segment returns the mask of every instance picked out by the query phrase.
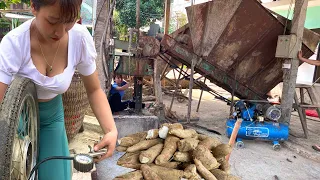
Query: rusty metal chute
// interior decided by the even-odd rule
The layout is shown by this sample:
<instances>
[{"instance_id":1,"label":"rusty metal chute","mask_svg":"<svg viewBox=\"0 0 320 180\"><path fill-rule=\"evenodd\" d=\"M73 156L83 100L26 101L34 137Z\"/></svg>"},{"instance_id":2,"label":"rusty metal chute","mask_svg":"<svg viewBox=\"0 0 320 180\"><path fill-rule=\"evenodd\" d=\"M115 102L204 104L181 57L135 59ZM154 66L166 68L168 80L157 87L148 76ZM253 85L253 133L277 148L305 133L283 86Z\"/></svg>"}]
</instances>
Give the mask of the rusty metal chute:
<instances>
[{"instance_id":1,"label":"rusty metal chute","mask_svg":"<svg viewBox=\"0 0 320 180\"><path fill-rule=\"evenodd\" d=\"M197 60L196 70L218 85L230 92L233 88L236 95L242 98L257 99L262 99L266 98L266 94L275 86L282 81L282 60L275 57L278 36L283 34L285 26L283 17L273 15L259 3L255 0L215 0L209 2L192 6L187 8L189 24L172 34L175 38L165 35L161 43L164 52L181 62L187 65L191 64L192 58ZM319 41L319 35L306 29L304 33L304 36L302 49L306 57L310 57L313 53ZM192 43L192 48L186 40L180 42L178 37L184 34L189 35Z\"/></svg>"}]
</instances>

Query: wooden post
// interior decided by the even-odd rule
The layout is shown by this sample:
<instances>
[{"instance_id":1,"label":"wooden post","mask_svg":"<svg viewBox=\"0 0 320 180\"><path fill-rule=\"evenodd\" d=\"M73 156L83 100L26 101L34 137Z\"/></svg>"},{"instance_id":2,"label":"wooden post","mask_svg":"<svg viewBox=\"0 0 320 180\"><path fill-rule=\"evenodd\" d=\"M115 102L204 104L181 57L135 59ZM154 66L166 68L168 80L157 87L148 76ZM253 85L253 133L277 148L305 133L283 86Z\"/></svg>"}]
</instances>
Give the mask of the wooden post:
<instances>
[{"instance_id":1,"label":"wooden post","mask_svg":"<svg viewBox=\"0 0 320 180\"><path fill-rule=\"evenodd\" d=\"M171 0L165 0L165 21L164 30L164 34L168 34L170 21L169 22L170 18L170 6Z\"/></svg>"},{"instance_id":2,"label":"wooden post","mask_svg":"<svg viewBox=\"0 0 320 180\"><path fill-rule=\"evenodd\" d=\"M195 58L193 58L191 64L191 72L189 84L189 97L188 101L189 100L188 105L187 120L188 125L190 122L191 111L192 95L193 84L194 68L196 63L195 62Z\"/></svg>"},{"instance_id":3,"label":"wooden post","mask_svg":"<svg viewBox=\"0 0 320 180\"><path fill-rule=\"evenodd\" d=\"M157 58L155 58L154 61L154 89L156 100L156 104L158 104L158 105L163 103L162 95L161 82L160 77L160 73L161 73L159 68L160 64L160 60Z\"/></svg>"},{"instance_id":4,"label":"wooden post","mask_svg":"<svg viewBox=\"0 0 320 180\"><path fill-rule=\"evenodd\" d=\"M138 37L139 35L140 21L140 0L136 0L136 28L138 31Z\"/></svg>"},{"instance_id":5,"label":"wooden post","mask_svg":"<svg viewBox=\"0 0 320 180\"><path fill-rule=\"evenodd\" d=\"M135 109L136 113L140 113L142 108L142 89L143 77L134 77L134 83L135 101ZM140 24L140 0L136 0L136 24L137 34L136 39L137 39L136 43L137 45L139 44L139 40L140 30L139 32Z\"/></svg>"},{"instance_id":6,"label":"wooden post","mask_svg":"<svg viewBox=\"0 0 320 180\"><path fill-rule=\"evenodd\" d=\"M160 124L165 123L165 116L163 100L162 93L161 81L160 77L161 73L159 66L160 68L160 62L161 60L157 58L155 58L154 63L154 88L156 100L156 109L159 113L158 114L159 122L162 123Z\"/></svg>"},{"instance_id":7,"label":"wooden post","mask_svg":"<svg viewBox=\"0 0 320 180\"><path fill-rule=\"evenodd\" d=\"M288 123L290 122L292 108L295 91L296 81L297 77L297 73L299 65L299 61L297 57L295 55L295 58L285 60L284 65L290 68L284 68L283 71L283 83L282 100L281 104L282 114L281 122ZM294 15L292 22L291 30L291 34L295 34L296 36L297 41L295 46L292 51L293 54L297 54L300 49L301 49L302 37L303 37L304 25L306 17L306 13L308 4L308 0L296 0L295 2Z\"/></svg>"}]
</instances>

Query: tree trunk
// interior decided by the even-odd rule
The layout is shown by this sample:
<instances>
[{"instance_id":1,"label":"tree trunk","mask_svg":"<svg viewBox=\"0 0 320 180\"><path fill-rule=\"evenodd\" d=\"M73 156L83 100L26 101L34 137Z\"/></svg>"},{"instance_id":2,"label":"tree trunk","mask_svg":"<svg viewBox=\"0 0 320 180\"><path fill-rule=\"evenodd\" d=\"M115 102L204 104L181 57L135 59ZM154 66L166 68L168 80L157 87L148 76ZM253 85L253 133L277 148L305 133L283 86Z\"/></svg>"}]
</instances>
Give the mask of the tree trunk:
<instances>
[{"instance_id":1,"label":"tree trunk","mask_svg":"<svg viewBox=\"0 0 320 180\"><path fill-rule=\"evenodd\" d=\"M95 47L98 55L96 60L98 75L99 73L99 78L101 87L104 91L105 93L107 89L108 89L106 85L106 80L107 80L104 73L103 66L103 57L100 56L100 46L104 29L105 24L104 24L108 14L107 4L110 2L107 0L97 0L96 22L95 26L94 35Z\"/></svg>"}]
</instances>

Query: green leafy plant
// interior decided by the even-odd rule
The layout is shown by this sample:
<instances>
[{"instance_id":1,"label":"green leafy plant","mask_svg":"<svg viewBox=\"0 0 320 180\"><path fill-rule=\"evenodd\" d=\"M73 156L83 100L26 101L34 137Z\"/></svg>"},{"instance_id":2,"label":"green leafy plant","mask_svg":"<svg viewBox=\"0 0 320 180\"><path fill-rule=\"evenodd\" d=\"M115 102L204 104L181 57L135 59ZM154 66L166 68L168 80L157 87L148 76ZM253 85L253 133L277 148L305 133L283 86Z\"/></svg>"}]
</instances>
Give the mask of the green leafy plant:
<instances>
[{"instance_id":1,"label":"green leafy plant","mask_svg":"<svg viewBox=\"0 0 320 180\"><path fill-rule=\"evenodd\" d=\"M126 24L122 24L120 20L120 18L119 11L114 11L113 17L115 29L115 33L116 33L115 35L117 36L119 40L122 40L126 41L127 39L127 34L128 26Z\"/></svg>"},{"instance_id":2,"label":"green leafy plant","mask_svg":"<svg viewBox=\"0 0 320 180\"><path fill-rule=\"evenodd\" d=\"M180 11L178 11L174 13L170 19L169 32L170 33L174 32L175 31L183 26L188 23L187 15Z\"/></svg>"},{"instance_id":3,"label":"green leafy plant","mask_svg":"<svg viewBox=\"0 0 320 180\"><path fill-rule=\"evenodd\" d=\"M12 4L24 3L28 5L29 7L30 3L30 0L2 0L0 3L0 9L6 9Z\"/></svg>"},{"instance_id":4,"label":"green leafy plant","mask_svg":"<svg viewBox=\"0 0 320 180\"><path fill-rule=\"evenodd\" d=\"M159 20L163 18L164 14L164 1L162 0L141 0L140 9L140 26L142 27L150 24L153 20L158 19ZM118 11L119 15L119 23L127 26L128 27L135 27L136 25L136 0L124 0L117 4L116 9Z\"/></svg>"},{"instance_id":5,"label":"green leafy plant","mask_svg":"<svg viewBox=\"0 0 320 180\"><path fill-rule=\"evenodd\" d=\"M3 36L8 33L9 30L10 32L10 28L11 24L10 21L6 20L7 19L0 18L0 32L1 32L0 36Z\"/></svg>"}]
</instances>

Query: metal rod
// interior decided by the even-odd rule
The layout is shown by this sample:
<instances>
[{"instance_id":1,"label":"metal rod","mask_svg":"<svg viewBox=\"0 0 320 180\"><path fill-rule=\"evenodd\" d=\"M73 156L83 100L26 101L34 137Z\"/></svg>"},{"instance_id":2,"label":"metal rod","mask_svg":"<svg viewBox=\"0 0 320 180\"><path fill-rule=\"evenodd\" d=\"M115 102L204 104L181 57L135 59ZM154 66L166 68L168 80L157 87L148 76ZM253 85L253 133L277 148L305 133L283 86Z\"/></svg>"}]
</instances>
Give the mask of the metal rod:
<instances>
[{"instance_id":1,"label":"metal rod","mask_svg":"<svg viewBox=\"0 0 320 180\"><path fill-rule=\"evenodd\" d=\"M192 97L193 81L194 70L195 64L195 59L192 59L191 68L191 74L189 84L189 101L188 108L187 121L188 125L190 123L191 109Z\"/></svg>"},{"instance_id":2,"label":"metal rod","mask_svg":"<svg viewBox=\"0 0 320 180\"><path fill-rule=\"evenodd\" d=\"M205 90L201 89L201 92L199 100L197 107L196 113L197 112L199 111L200 104L202 99L203 91ZM204 84L206 81L206 77L204 80Z\"/></svg>"},{"instance_id":3,"label":"metal rod","mask_svg":"<svg viewBox=\"0 0 320 180\"><path fill-rule=\"evenodd\" d=\"M135 109L136 113L140 113L142 108L142 87L143 77L134 77L134 83L135 101ZM140 30L139 32L140 26L140 0L136 0L136 28L137 32L136 36L136 40L137 48L139 45L139 40Z\"/></svg>"},{"instance_id":4,"label":"metal rod","mask_svg":"<svg viewBox=\"0 0 320 180\"><path fill-rule=\"evenodd\" d=\"M173 72L175 84L175 90L173 94L170 106L170 110L171 110L175 96L177 88L176 87L178 83L176 82L178 81L175 74L175 69L172 70Z\"/></svg>"},{"instance_id":5,"label":"metal rod","mask_svg":"<svg viewBox=\"0 0 320 180\"><path fill-rule=\"evenodd\" d=\"M222 96L217 92L209 87L205 87L209 93L216 97L218 97L224 99L225 102L231 102L231 101ZM159 55L159 57L169 64L171 64L177 66L177 65L172 62L168 61L164 55ZM184 73L184 77L187 77L186 74L189 76L187 72L186 72L182 69L179 70L182 71ZM199 81L195 81L195 84L201 87L203 86L199 83L197 82Z\"/></svg>"},{"instance_id":6,"label":"metal rod","mask_svg":"<svg viewBox=\"0 0 320 180\"><path fill-rule=\"evenodd\" d=\"M195 80L195 81L199 81L200 79L204 77L204 75L202 75L196 79Z\"/></svg>"},{"instance_id":7,"label":"metal rod","mask_svg":"<svg viewBox=\"0 0 320 180\"><path fill-rule=\"evenodd\" d=\"M160 76L161 79L159 80L162 80L166 74L165 74L167 69L169 65L168 62L165 67L165 68L161 74L161 78Z\"/></svg>"},{"instance_id":8,"label":"metal rod","mask_svg":"<svg viewBox=\"0 0 320 180\"><path fill-rule=\"evenodd\" d=\"M181 70L178 77L178 79L176 81L175 91L174 91L172 100L170 106L169 111L171 111L174 99L176 93L178 88L179 82L180 77L182 73L181 74ZM183 65L182 65L180 69L184 68L183 67Z\"/></svg>"}]
</instances>

